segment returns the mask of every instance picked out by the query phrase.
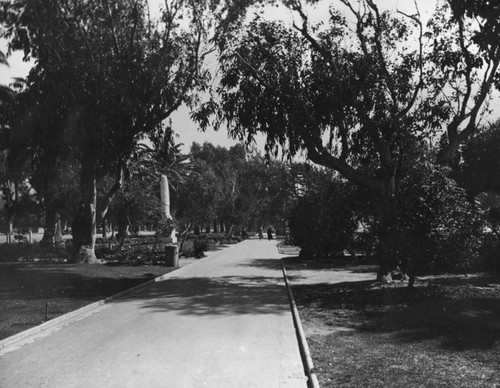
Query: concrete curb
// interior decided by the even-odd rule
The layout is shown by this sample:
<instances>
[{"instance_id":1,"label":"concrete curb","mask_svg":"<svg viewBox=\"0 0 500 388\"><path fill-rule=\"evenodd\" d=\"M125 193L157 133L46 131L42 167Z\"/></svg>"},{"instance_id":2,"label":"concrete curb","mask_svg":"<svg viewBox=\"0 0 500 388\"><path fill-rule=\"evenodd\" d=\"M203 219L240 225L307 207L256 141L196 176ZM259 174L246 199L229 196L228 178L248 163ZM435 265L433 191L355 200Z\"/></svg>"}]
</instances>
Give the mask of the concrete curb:
<instances>
[{"instance_id":1,"label":"concrete curb","mask_svg":"<svg viewBox=\"0 0 500 388\"><path fill-rule=\"evenodd\" d=\"M81 308L56 317L46 322L6 338L0 341L0 355L4 354L34 340L35 336L44 332L51 333L51 329L57 330L62 327L71 323L85 318L98 311L99 307L103 306L117 299L122 298L134 292L172 276L187 267L195 265L202 260L216 255L219 251L207 252L207 256L200 260L177 268L172 271L130 288L101 300L89 304Z\"/></svg>"},{"instance_id":2,"label":"concrete curb","mask_svg":"<svg viewBox=\"0 0 500 388\"><path fill-rule=\"evenodd\" d=\"M290 284L287 272L282 259L281 259L281 265L284 277L291 308L295 328L301 356L305 373L308 379L308 388L320 388L316 374L314 372L314 367L313 362L300 318L297 306L291 290Z\"/></svg>"}]
</instances>

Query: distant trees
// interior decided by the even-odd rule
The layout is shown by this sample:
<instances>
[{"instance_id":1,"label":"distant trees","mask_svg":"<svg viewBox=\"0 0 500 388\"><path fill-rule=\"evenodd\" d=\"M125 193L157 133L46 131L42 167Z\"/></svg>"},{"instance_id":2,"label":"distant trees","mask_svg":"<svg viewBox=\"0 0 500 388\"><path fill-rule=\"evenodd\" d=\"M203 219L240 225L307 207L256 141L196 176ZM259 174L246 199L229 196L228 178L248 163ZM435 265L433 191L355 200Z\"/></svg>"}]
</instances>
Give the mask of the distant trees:
<instances>
[{"instance_id":1,"label":"distant trees","mask_svg":"<svg viewBox=\"0 0 500 388\"><path fill-rule=\"evenodd\" d=\"M193 169L186 179L185 184L180 186L179 193L175 194L174 200L175 214L177 218L190 227L196 227L220 230L224 227L227 235L231 235L235 229L256 229L260 224L277 225L283 223L286 215L286 208L290 201L293 189L292 178L289 165L275 161L266 161L264 157L257 153L248 153L242 145L237 145L228 149L208 143L201 144L193 143L190 154L193 165Z\"/></svg>"}]
</instances>

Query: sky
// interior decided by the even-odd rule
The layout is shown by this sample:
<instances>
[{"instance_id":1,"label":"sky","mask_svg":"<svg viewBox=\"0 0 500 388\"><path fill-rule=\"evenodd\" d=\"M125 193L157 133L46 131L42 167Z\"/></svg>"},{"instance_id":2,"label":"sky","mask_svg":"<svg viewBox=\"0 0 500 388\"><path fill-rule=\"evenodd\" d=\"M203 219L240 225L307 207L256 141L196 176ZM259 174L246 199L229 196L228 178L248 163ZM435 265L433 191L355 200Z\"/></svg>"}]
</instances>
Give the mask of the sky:
<instances>
[{"instance_id":1,"label":"sky","mask_svg":"<svg viewBox=\"0 0 500 388\"><path fill-rule=\"evenodd\" d=\"M201 143L207 141L219 145L227 147L234 145L236 141L229 138L226 131L222 130L215 132L212 128L203 133L199 131L197 125L190 118L189 109L182 107L170 117L172 121L174 131L178 134L178 142L184 144L183 148L186 153L189 149L190 145L195 141ZM25 78L33 64L22 61L23 56L21 52L13 52L9 59L9 67L0 65L0 83L5 85L12 82L12 78L18 77ZM415 9L415 5L414 1L408 0L378 0L376 2L381 9L397 9L410 14L414 13ZM265 16L274 19L286 19L290 20L292 16L291 12L278 7L265 7ZM320 5L309 11L310 18L314 20L323 18L328 15L328 6L334 2L330 1L322 1ZM423 19L426 20L432 12L436 4L436 0L415 0L418 6ZM151 14L157 14L162 0L150 0ZM261 136L257 141L258 148L263 149L264 140ZM6 47L6 43L0 41L0 49L5 53ZM500 116L500 112L496 112L496 116ZM216 68L216 65L211 65L212 68Z\"/></svg>"}]
</instances>

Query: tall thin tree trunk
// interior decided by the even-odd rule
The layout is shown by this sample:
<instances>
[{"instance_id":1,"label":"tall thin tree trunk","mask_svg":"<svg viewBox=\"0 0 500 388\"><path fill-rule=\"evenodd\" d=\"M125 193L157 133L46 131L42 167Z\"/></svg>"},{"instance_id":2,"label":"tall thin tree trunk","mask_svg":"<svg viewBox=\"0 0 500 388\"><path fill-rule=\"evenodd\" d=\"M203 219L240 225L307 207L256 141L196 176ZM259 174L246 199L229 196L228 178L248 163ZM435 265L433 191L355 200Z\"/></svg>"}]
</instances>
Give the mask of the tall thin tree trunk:
<instances>
[{"instance_id":1,"label":"tall thin tree trunk","mask_svg":"<svg viewBox=\"0 0 500 388\"><path fill-rule=\"evenodd\" d=\"M98 263L95 253L96 223L96 200L97 198L95 161L85 160L82 162L81 179L81 201L78 213L73 222L72 228L73 230L73 256L75 261L81 263L90 263L88 264Z\"/></svg>"},{"instance_id":2,"label":"tall thin tree trunk","mask_svg":"<svg viewBox=\"0 0 500 388\"><path fill-rule=\"evenodd\" d=\"M8 218L7 232L6 239L8 244L10 244L13 242L14 232L13 223L14 219L14 215L9 215Z\"/></svg>"},{"instance_id":3,"label":"tall thin tree trunk","mask_svg":"<svg viewBox=\"0 0 500 388\"><path fill-rule=\"evenodd\" d=\"M56 208L50 204L46 204L45 208L45 212L44 233L42 239L40 242L41 245L45 247L52 247L54 242L54 238L56 229L57 215Z\"/></svg>"},{"instance_id":4,"label":"tall thin tree trunk","mask_svg":"<svg viewBox=\"0 0 500 388\"><path fill-rule=\"evenodd\" d=\"M184 245L192 225L190 222L186 227L185 229L180 235L179 252L183 252Z\"/></svg>"},{"instance_id":5,"label":"tall thin tree trunk","mask_svg":"<svg viewBox=\"0 0 500 388\"><path fill-rule=\"evenodd\" d=\"M64 246L64 243L62 231L63 231L62 227L62 223L60 214L56 213L57 219L55 227L54 239L56 247L60 247Z\"/></svg>"}]
</instances>

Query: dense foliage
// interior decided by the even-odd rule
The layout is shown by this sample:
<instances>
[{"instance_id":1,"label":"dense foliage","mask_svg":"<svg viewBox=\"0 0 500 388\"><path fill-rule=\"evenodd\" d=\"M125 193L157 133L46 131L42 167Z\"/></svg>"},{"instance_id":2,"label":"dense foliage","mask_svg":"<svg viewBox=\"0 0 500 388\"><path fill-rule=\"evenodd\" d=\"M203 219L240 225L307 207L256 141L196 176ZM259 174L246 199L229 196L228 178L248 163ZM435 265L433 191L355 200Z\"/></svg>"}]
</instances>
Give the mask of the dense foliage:
<instances>
[{"instance_id":1,"label":"dense foliage","mask_svg":"<svg viewBox=\"0 0 500 388\"><path fill-rule=\"evenodd\" d=\"M291 241L301 248L301 256L308 259L313 258L325 259L329 256L342 256L345 249L352 251L354 233L358 227L357 209L352 197L353 187L349 183L333 177L331 173L320 171L312 171L309 177L310 184L302 188L303 193L296 202L295 206L291 209L289 217L289 226Z\"/></svg>"},{"instance_id":2,"label":"dense foliage","mask_svg":"<svg viewBox=\"0 0 500 388\"><path fill-rule=\"evenodd\" d=\"M410 259L415 270L422 272L460 270L465 271L477 268L483 233L484 223L471 202L467 197L465 190L458 186L454 180L449 177L449 170L432 164L428 162L421 161L414 164L406 177L402 180L398 194L399 208L398 217L399 241L398 248L401 260Z\"/></svg>"}]
</instances>

